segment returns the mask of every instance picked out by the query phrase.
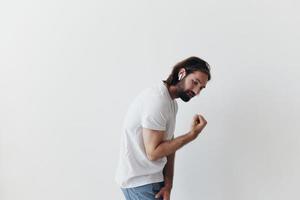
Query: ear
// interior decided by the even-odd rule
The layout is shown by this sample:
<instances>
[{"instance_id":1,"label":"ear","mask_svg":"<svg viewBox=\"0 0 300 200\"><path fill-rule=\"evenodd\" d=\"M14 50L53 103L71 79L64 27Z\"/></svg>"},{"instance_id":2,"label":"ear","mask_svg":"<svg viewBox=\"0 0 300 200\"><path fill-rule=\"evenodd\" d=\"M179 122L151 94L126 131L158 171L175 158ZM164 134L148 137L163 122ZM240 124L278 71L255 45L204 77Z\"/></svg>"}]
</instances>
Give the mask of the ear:
<instances>
[{"instance_id":1,"label":"ear","mask_svg":"<svg viewBox=\"0 0 300 200\"><path fill-rule=\"evenodd\" d=\"M182 67L179 71L178 76L179 81L180 80L185 77L186 73L186 70L183 68Z\"/></svg>"}]
</instances>

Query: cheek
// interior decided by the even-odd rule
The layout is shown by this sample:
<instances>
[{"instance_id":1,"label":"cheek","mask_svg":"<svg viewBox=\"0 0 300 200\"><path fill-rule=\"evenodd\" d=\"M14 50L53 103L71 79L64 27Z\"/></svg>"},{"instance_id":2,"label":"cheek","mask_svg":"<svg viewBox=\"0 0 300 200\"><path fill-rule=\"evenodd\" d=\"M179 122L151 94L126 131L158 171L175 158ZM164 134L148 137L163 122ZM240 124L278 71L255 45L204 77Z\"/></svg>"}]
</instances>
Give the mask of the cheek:
<instances>
[{"instance_id":1,"label":"cheek","mask_svg":"<svg viewBox=\"0 0 300 200\"><path fill-rule=\"evenodd\" d=\"M191 81L187 82L185 82L185 90L193 90L193 83L192 85Z\"/></svg>"}]
</instances>

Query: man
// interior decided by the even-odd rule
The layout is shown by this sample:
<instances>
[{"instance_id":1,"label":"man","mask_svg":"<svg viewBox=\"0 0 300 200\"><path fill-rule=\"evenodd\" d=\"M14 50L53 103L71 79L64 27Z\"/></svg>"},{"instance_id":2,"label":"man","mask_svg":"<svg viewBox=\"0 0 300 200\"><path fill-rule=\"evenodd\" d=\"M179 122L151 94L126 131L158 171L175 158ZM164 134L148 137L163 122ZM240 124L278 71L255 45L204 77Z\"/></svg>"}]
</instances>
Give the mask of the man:
<instances>
[{"instance_id":1,"label":"man","mask_svg":"<svg viewBox=\"0 0 300 200\"><path fill-rule=\"evenodd\" d=\"M173 182L173 176L175 152L186 144L196 139L200 132L203 130L207 123L203 116L197 114L194 116L190 130L186 133L178 137L174 138L174 133L177 110L177 103L175 99L178 98L186 102L201 92L206 86L211 77L210 72L210 68L207 62L197 57L191 57L182 61L175 65L169 77L159 85L144 90L132 103L126 115L123 127L119 165L116 174L116 180L123 192L126 200L151 200L158 199L169 200Z\"/></svg>"}]
</instances>

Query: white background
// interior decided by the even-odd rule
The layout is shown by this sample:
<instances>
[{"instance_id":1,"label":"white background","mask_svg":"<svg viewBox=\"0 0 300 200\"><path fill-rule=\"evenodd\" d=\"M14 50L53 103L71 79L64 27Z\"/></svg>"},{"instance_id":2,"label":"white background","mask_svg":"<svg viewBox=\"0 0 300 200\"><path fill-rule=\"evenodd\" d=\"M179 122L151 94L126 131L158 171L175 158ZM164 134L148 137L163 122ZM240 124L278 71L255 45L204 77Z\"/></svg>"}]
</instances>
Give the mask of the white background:
<instances>
[{"instance_id":1,"label":"white background","mask_svg":"<svg viewBox=\"0 0 300 200\"><path fill-rule=\"evenodd\" d=\"M212 68L212 79L200 96L187 103L178 100L179 108L175 136L180 135L188 131L192 117L197 112L207 117L208 125L199 138L177 152L172 200L194 199L217 200L276 200L299 199L300 170L300 113L300 96L299 92L300 76L300 28L299 0L219 1L214 0L194 1L113 1L85 0L21 1L1 1L0 8L0 200L77 200L122 199L122 195L114 180L119 150L119 142L123 118L132 99L143 89L157 83L168 76L174 64L190 56L198 56L208 61Z\"/></svg>"}]
</instances>

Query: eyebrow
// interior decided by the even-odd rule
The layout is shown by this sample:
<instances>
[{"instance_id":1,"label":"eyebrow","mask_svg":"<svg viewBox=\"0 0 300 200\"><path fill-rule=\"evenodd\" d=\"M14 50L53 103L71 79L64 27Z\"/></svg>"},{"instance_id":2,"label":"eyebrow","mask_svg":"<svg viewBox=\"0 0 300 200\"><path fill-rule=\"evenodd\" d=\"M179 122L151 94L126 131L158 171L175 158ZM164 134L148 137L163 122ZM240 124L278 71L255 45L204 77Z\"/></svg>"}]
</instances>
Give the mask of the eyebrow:
<instances>
[{"instance_id":1,"label":"eyebrow","mask_svg":"<svg viewBox=\"0 0 300 200\"><path fill-rule=\"evenodd\" d=\"M197 77L196 79L201 85L202 83ZM203 86L204 89L206 86Z\"/></svg>"}]
</instances>

